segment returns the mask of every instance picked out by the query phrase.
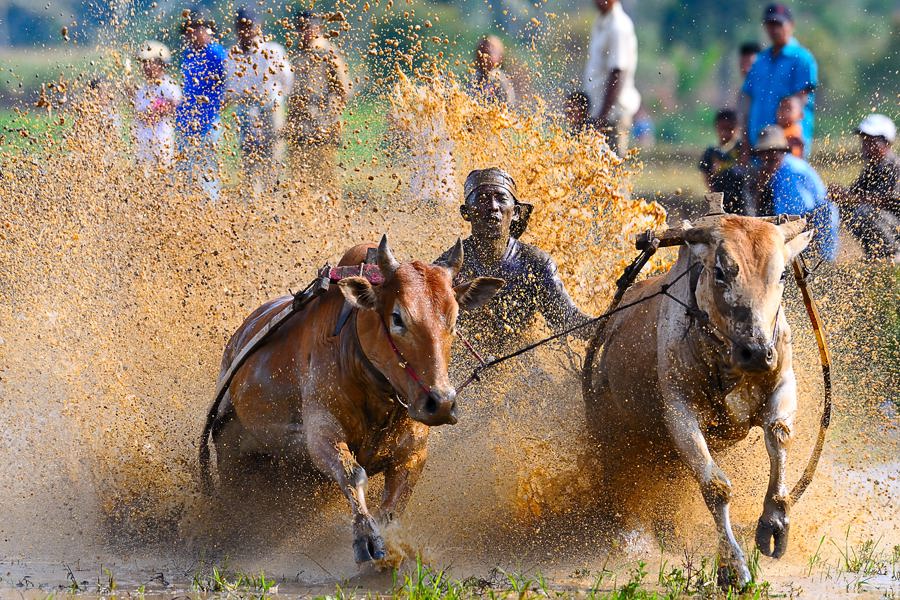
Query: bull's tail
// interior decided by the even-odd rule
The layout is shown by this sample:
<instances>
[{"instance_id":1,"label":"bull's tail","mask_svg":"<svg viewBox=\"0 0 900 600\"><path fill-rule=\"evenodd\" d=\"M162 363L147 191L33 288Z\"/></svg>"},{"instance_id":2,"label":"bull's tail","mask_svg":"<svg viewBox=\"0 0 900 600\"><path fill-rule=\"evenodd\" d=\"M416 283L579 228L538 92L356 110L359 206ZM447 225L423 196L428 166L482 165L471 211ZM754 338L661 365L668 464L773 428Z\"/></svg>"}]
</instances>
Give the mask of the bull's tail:
<instances>
[{"instance_id":1,"label":"bull's tail","mask_svg":"<svg viewBox=\"0 0 900 600\"><path fill-rule=\"evenodd\" d=\"M214 400L209 409L207 414L205 423L201 437L199 441L199 449L198 458L200 473L200 482L202 492L207 495L211 494L212 490L212 479L210 471L210 449L209 445L210 437L214 428L221 403L224 394L219 394Z\"/></svg>"},{"instance_id":2,"label":"bull's tail","mask_svg":"<svg viewBox=\"0 0 900 600\"><path fill-rule=\"evenodd\" d=\"M804 302L817 342L823 374L824 392L823 410L817 438L812 453L804 470L799 480L788 495L787 502L788 506L793 505L802 495L812 480L816 470L824 445L827 429L830 424L832 408L831 360L824 329L821 323L817 306L807 287L806 270L801 257L792 262L793 273L802 294Z\"/></svg>"}]
</instances>

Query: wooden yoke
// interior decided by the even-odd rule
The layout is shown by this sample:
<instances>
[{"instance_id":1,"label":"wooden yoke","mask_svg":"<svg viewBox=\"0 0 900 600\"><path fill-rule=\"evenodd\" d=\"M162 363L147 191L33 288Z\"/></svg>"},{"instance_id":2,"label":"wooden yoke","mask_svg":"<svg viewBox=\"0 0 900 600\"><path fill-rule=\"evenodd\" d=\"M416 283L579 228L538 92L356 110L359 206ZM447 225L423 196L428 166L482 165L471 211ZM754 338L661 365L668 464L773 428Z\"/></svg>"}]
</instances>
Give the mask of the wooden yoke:
<instances>
[{"instance_id":1,"label":"wooden yoke","mask_svg":"<svg viewBox=\"0 0 900 600\"><path fill-rule=\"evenodd\" d=\"M710 209L707 214L692 222L686 221L682 226L671 228L659 233L646 232L638 235L636 241L637 248L641 250L652 236L659 240L659 247L669 247L681 245L685 240L685 232L690 229L714 225L725 213L723 205L725 195L721 193L707 193L705 197ZM781 223L795 221L803 217L796 215L779 215L767 217L755 217L762 220L773 223Z\"/></svg>"}]
</instances>

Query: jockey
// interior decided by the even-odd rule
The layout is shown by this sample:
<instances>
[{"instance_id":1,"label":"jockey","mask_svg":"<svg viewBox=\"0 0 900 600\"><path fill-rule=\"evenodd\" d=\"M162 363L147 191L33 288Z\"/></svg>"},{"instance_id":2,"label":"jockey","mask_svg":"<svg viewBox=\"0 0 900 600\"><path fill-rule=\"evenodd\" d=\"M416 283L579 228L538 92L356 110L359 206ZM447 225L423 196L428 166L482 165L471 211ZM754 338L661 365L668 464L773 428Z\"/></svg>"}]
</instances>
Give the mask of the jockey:
<instances>
[{"instance_id":1,"label":"jockey","mask_svg":"<svg viewBox=\"0 0 900 600\"><path fill-rule=\"evenodd\" d=\"M553 331L559 332L592 318L577 307L567 292L558 274L557 266L547 253L518 239L525 230L533 207L516 199L516 184L509 174L498 168L471 171L464 184L465 203L460 207L461 216L471 225L471 235L463 241L464 263L457 279L463 281L482 276L502 278L507 283L488 304L464 317L461 325L471 333L479 332L494 349L515 337L520 337L539 312ZM572 333L586 339L590 337L594 328L584 327Z\"/></svg>"}]
</instances>

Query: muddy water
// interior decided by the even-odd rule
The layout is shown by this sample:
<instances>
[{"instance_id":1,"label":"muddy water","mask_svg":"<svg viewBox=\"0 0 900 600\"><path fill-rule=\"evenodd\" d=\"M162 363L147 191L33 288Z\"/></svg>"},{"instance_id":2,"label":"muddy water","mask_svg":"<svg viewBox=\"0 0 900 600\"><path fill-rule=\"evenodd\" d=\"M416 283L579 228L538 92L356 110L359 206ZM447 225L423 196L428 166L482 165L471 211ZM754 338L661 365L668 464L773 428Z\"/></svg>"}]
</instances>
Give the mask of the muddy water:
<instances>
[{"instance_id":1,"label":"muddy water","mask_svg":"<svg viewBox=\"0 0 900 600\"><path fill-rule=\"evenodd\" d=\"M196 443L211 396L224 342L246 314L264 300L304 285L323 262L336 260L347 246L388 233L398 257L432 259L466 231L451 203L422 204L409 196L410 166L388 151L360 174L347 167L330 193L285 185L276 192L248 202L234 183L216 206L161 177L135 170L117 133L97 128L100 105L88 101L80 112L64 115L69 125L63 138L36 138L26 151L5 154L0 179L0 500L0 596L37 585L66 585L70 575L94 588L108 568L121 586L185 589L203 565L218 564L283 577L282 591L329 589L339 580L382 589L391 583L386 573L360 572L351 560L348 510L333 485L289 479L276 469L249 472L243 493L214 500L199 495L196 480ZM577 373L583 348L572 342L543 349L497 371L465 398L460 425L433 430L428 466L401 524L388 533L394 561L417 555L460 576L486 576L493 567L546 575L558 586L588 586L593 574L607 567L624 577L637 559L647 560L652 579L662 560L671 565L713 554L713 525L693 484L680 475L647 490L666 526L655 532L636 520L611 539L600 532L594 512L602 502L590 445L583 441L583 415ZM792 514L792 547L782 561L761 560L762 575L783 590L799 586L812 596L855 589L854 579L836 566L865 540L877 540L879 554L900 544L897 417L892 399L899 383L896 332L889 320L898 299L896 275L885 269L845 264L824 270L814 283L835 351L836 416L818 475ZM593 144L563 136L539 111L523 117L473 104L453 84L400 81L391 95L397 128L410 127L409 113L433 120L438 109L460 174L475 166L504 163L519 181L521 196L537 205L526 240L541 245L558 259L563 277L580 305L598 313L608 300L614 276L630 256L628 234L663 223L659 206L625 199L627 168ZM822 393L816 351L795 292L787 296L801 386L799 433L792 451L791 479L797 479L811 447ZM758 431L720 458L737 491L732 515L740 536L751 539L766 483L768 460ZM867 578L867 590L897 590L891 574ZM370 497L379 497L376 477ZM460 380L467 363L455 367Z\"/></svg>"}]
</instances>

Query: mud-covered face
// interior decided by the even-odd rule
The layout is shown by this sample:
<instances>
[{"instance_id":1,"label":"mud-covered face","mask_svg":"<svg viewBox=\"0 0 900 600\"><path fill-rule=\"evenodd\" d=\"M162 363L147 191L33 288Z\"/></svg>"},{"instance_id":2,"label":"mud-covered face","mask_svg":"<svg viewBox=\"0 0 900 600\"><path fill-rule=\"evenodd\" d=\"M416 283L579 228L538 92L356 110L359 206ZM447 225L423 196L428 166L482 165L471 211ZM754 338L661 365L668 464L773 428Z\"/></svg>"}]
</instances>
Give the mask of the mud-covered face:
<instances>
[{"instance_id":1,"label":"mud-covered face","mask_svg":"<svg viewBox=\"0 0 900 600\"><path fill-rule=\"evenodd\" d=\"M774 370L778 363L776 325L790 263L808 244L812 235L812 231L794 236L799 224L793 223L778 227L768 223L750 223L744 218L730 217L719 231L707 242L690 245L692 252L702 265L695 293L698 307L707 313L714 327L727 339L722 341L730 345L730 362L733 367L746 372L762 372Z\"/></svg>"},{"instance_id":2,"label":"mud-covered face","mask_svg":"<svg viewBox=\"0 0 900 600\"><path fill-rule=\"evenodd\" d=\"M794 24L789 21L766 21L764 25L767 35L775 48L780 48L786 45L792 36L794 28Z\"/></svg>"},{"instance_id":3,"label":"mud-covered face","mask_svg":"<svg viewBox=\"0 0 900 600\"><path fill-rule=\"evenodd\" d=\"M474 191L469 199L460 209L463 218L470 223L473 238L480 240L486 240L509 239L511 224L519 218L519 209L514 198L510 192L502 187L494 185L482 185Z\"/></svg>"}]
</instances>

